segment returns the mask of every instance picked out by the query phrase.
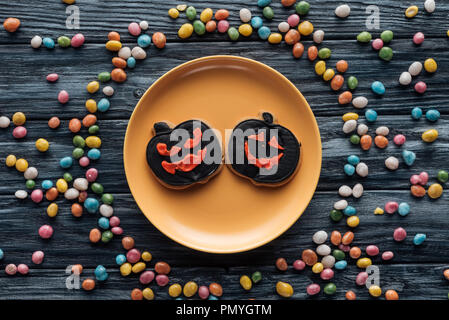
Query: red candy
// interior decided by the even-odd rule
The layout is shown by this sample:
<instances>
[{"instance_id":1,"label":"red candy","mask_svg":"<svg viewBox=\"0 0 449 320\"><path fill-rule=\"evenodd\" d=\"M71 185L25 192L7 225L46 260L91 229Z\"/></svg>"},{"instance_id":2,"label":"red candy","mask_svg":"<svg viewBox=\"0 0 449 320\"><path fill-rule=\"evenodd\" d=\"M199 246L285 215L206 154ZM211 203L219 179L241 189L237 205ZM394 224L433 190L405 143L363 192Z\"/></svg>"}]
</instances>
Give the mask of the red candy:
<instances>
[{"instance_id":1,"label":"red candy","mask_svg":"<svg viewBox=\"0 0 449 320\"><path fill-rule=\"evenodd\" d=\"M406 230L400 227L396 229L395 228L393 236L394 240L399 242L405 240L405 239L407 235Z\"/></svg>"},{"instance_id":2,"label":"red candy","mask_svg":"<svg viewBox=\"0 0 449 320\"><path fill-rule=\"evenodd\" d=\"M24 275L28 274L29 270L29 267L25 264L20 264L17 266L17 270L20 274Z\"/></svg>"},{"instance_id":3,"label":"red candy","mask_svg":"<svg viewBox=\"0 0 449 320\"><path fill-rule=\"evenodd\" d=\"M425 82L421 81L420 81L415 84L414 88L416 92L422 94L427 90L427 86Z\"/></svg>"},{"instance_id":4,"label":"red candy","mask_svg":"<svg viewBox=\"0 0 449 320\"><path fill-rule=\"evenodd\" d=\"M396 212L397 211L399 206L398 203L393 201L390 201L385 204L385 210L388 214L392 214Z\"/></svg>"},{"instance_id":5,"label":"red candy","mask_svg":"<svg viewBox=\"0 0 449 320\"><path fill-rule=\"evenodd\" d=\"M166 286L168 284L169 280L168 276L166 275L162 275L160 274L156 276L156 283L160 286Z\"/></svg>"},{"instance_id":6,"label":"red candy","mask_svg":"<svg viewBox=\"0 0 449 320\"><path fill-rule=\"evenodd\" d=\"M134 249L129 250L126 255L128 262L130 262L132 264L137 263L140 259L141 254L139 250L134 248Z\"/></svg>"},{"instance_id":7,"label":"red candy","mask_svg":"<svg viewBox=\"0 0 449 320\"><path fill-rule=\"evenodd\" d=\"M360 286L366 285L365 284L369 275L367 274L369 273L362 271L364 272L360 272L356 277L356 284Z\"/></svg>"},{"instance_id":8,"label":"red candy","mask_svg":"<svg viewBox=\"0 0 449 320\"><path fill-rule=\"evenodd\" d=\"M413 42L418 45L419 45L424 41L424 37L425 38L423 33L421 32L417 32L413 37Z\"/></svg>"},{"instance_id":9,"label":"red candy","mask_svg":"<svg viewBox=\"0 0 449 320\"><path fill-rule=\"evenodd\" d=\"M383 46L384 45L383 41L379 38L378 38L374 40L373 40L372 44L372 48L375 50L380 50Z\"/></svg>"},{"instance_id":10,"label":"red candy","mask_svg":"<svg viewBox=\"0 0 449 320\"><path fill-rule=\"evenodd\" d=\"M371 256L375 256L379 254L379 248L377 246L373 245L370 245L366 247L366 251L367 255Z\"/></svg>"},{"instance_id":11,"label":"red candy","mask_svg":"<svg viewBox=\"0 0 449 320\"><path fill-rule=\"evenodd\" d=\"M153 281L153 280L155 277L155 275L153 271L145 271L140 275L139 279L140 283L144 284L148 284Z\"/></svg>"},{"instance_id":12,"label":"red candy","mask_svg":"<svg viewBox=\"0 0 449 320\"><path fill-rule=\"evenodd\" d=\"M84 35L80 33L78 33L73 36L71 40L71 46L75 48L79 47L83 45L85 40Z\"/></svg>"},{"instance_id":13,"label":"red candy","mask_svg":"<svg viewBox=\"0 0 449 320\"><path fill-rule=\"evenodd\" d=\"M334 271L330 268L325 268L320 274L321 279L325 280L329 280L333 278L334 276Z\"/></svg>"},{"instance_id":14,"label":"red candy","mask_svg":"<svg viewBox=\"0 0 449 320\"><path fill-rule=\"evenodd\" d=\"M69 100L69 95L67 91L63 90L61 90L58 95L58 101L63 104L67 103Z\"/></svg>"},{"instance_id":15,"label":"red candy","mask_svg":"<svg viewBox=\"0 0 449 320\"><path fill-rule=\"evenodd\" d=\"M46 80L50 82L54 82L58 80L59 77L57 73L50 73L52 74L48 74L46 77Z\"/></svg>"},{"instance_id":16,"label":"red candy","mask_svg":"<svg viewBox=\"0 0 449 320\"><path fill-rule=\"evenodd\" d=\"M305 267L305 262L299 259L297 260L295 260L293 264L293 268L296 270L300 271L304 269Z\"/></svg>"},{"instance_id":17,"label":"red candy","mask_svg":"<svg viewBox=\"0 0 449 320\"><path fill-rule=\"evenodd\" d=\"M394 255L395 254L391 251L386 251L382 253L382 260L387 261L393 259Z\"/></svg>"},{"instance_id":18,"label":"red candy","mask_svg":"<svg viewBox=\"0 0 449 320\"><path fill-rule=\"evenodd\" d=\"M95 182L98 176L98 170L94 168L91 168L87 170L85 175L88 182Z\"/></svg>"},{"instance_id":19,"label":"red candy","mask_svg":"<svg viewBox=\"0 0 449 320\"><path fill-rule=\"evenodd\" d=\"M40 203L43 199L43 191L40 189L36 189L32 191L31 196L32 201L36 203Z\"/></svg>"},{"instance_id":20,"label":"red candy","mask_svg":"<svg viewBox=\"0 0 449 320\"><path fill-rule=\"evenodd\" d=\"M35 264L41 264L43 262L44 256L44 252L42 251L35 251L32 255L32 262Z\"/></svg>"},{"instance_id":21,"label":"red candy","mask_svg":"<svg viewBox=\"0 0 449 320\"><path fill-rule=\"evenodd\" d=\"M42 225L39 229L38 231L39 235L42 239L48 239L52 237L53 233L53 228L49 225Z\"/></svg>"},{"instance_id":22,"label":"red candy","mask_svg":"<svg viewBox=\"0 0 449 320\"><path fill-rule=\"evenodd\" d=\"M15 127L12 133L13 137L17 139L21 139L25 137L26 137L27 133L27 129L25 127L21 126L16 126L18 127Z\"/></svg>"},{"instance_id":23,"label":"red candy","mask_svg":"<svg viewBox=\"0 0 449 320\"><path fill-rule=\"evenodd\" d=\"M393 140L395 144L399 146L403 145L406 141L406 137L404 135L400 134L399 134L395 136Z\"/></svg>"},{"instance_id":24,"label":"red candy","mask_svg":"<svg viewBox=\"0 0 449 320\"><path fill-rule=\"evenodd\" d=\"M319 293L320 291L320 286L317 284L313 283L309 285L308 285L306 290L308 295L315 295Z\"/></svg>"}]
</instances>

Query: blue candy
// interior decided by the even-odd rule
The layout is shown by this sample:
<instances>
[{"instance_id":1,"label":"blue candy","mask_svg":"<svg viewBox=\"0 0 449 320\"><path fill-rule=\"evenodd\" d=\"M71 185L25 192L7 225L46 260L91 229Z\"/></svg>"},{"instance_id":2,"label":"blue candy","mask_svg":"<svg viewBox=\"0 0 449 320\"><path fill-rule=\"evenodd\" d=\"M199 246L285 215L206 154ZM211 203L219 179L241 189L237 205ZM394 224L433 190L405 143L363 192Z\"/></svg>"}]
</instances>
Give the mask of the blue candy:
<instances>
[{"instance_id":1,"label":"blue candy","mask_svg":"<svg viewBox=\"0 0 449 320\"><path fill-rule=\"evenodd\" d=\"M411 114L412 118L416 120L418 120L422 117L423 113L422 109L418 107L416 107L412 109Z\"/></svg>"},{"instance_id":2,"label":"blue candy","mask_svg":"<svg viewBox=\"0 0 449 320\"><path fill-rule=\"evenodd\" d=\"M374 122L376 121L378 116L377 112L373 109L367 109L365 112L365 117L368 122Z\"/></svg>"},{"instance_id":3,"label":"blue candy","mask_svg":"<svg viewBox=\"0 0 449 320\"><path fill-rule=\"evenodd\" d=\"M426 239L426 234L423 234L420 233L416 234L413 240L414 245L421 245Z\"/></svg>"},{"instance_id":4,"label":"blue candy","mask_svg":"<svg viewBox=\"0 0 449 320\"><path fill-rule=\"evenodd\" d=\"M105 281L108 277L108 273L107 275L106 268L104 266L100 265L98 265L95 270L94 273L96 277L96 279L100 281Z\"/></svg>"},{"instance_id":5,"label":"blue candy","mask_svg":"<svg viewBox=\"0 0 449 320\"><path fill-rule=\"evenodd\" d=\"M351 176L355 173L355 168L354 166L350 164L346 164L344 167L344 171L346 175Z\"/></svg>"},{"instance_id":6,"label":"blue candy","mask_svg":"<svg viewBox=\"0 0 449 320\"><path fill-rule=\"evenodd\" d=\"M127 60L127 67L130 68L134 68L136 65L136 59L133 57L129 57Z\"/></svg>"},{"instance_id":7,"label":"blue candy","mask_svg":"<svg viewBox=\"0 0 449 320\"><path fill-rule=\"evenodd\" d=\"M347 261L345 260L341 260L337 262L336 262L334 266L337 270L344 270L347 266Z\"/></svg>"},{"instance_id":8,"label":"blue candy","mask_svg":"<svg viewBox=\"0 0 449 320\"><path fill-rule=\"evenodd\" d=\"M110 225L109 223L109 219L105 217L101 217L100 219L99 217L98 223L99 227L103 229L108 229Z\"/></svg>"},{"instance_id":9,"label":"blue candy","mask_svg":"<svg viewBox=\"0 0 449 320\"><path fill-rule=\"evenodd\" d=\"M356 208L355 208L351 206L347 206L343 211L343 213L347 216L351 216L356 215L357 211Z\"/></svg>"},{"instance_id":10,"label":"blue candy","mask_svg":"<svg viewBox=\"0 0 449 320\"><path fill-rule=\"evenodd\" d=\"M354 166L358 164L359 162L360 164L360 158L358 156L354 155L350 155L349 157L348 155L347 162L350 164Z\"/></svg>"},{"instance_id":11,"label":"blue candy","mask_svg":"<svg viewBox=\"0 0 449 320\"><path fill-rule=\"evenodd\" d=\"M427 120L433 122L437 121L440 117L440 112L438 110L434 109L429 109L426 113L425 115Z\"/></svg>"},{"instance_id":12,"label":"blue candy","mask_svg":"<svg viewBox=\"0 0 449 320\"><path fill-rule=\"evenodd\" d=\"M46 37L42 40L44 46L49 49L51 49L55 48L55 41L53 39Z\"/></svg>"},{"instance_id":13,"label":"blue candy","mask_svg":"<svg viewBox=\"0 0 449 320\"><path fill-rule=\"evenodd\" d=\"M147 34L143 34L138 37L137 42L140 47L144 48L148 47L151 43L151 37Z\"/></svg>"},{"instance_id":14,"label":"blue candy","mask_svg":"<svg viewBox=\"0 0 449 320\"><path fill-rule=\"evenodd\" d=\"M216 296L212 295L211 294L208 298L208 300L219 300Z\"/></svg>"},{"instance_id":15,"label":"blue candy","mask_svg":"<svg viewBox=\"0 0 449 320\"><path fill-rule=\"evenodd\" d=\"M88 158L92 160L98 160L101 156L101 151L99 149L93 148L89 150L87 154Z\"/></svg>"},{"instance_id":16,"label":"blue candy","mask_svg":"<svg viewBox=\"0 0 449 320\"><path fill-rule=\"evenodd\" d=\"M409 214L410 212L410 205L408 203L404 202L403 202L401 203L400 203L398 208L398 212L401 216L405 216Z\"/></svg>"},{"instance_id":17,"label":"blue candy","mask_svg":"<svg viewBox=\"0 0 449 320\"><path fill-rule=\"evenodd\" d=\"M413 164L416 159L416 154L412 151L405 150L402 152L402 156L403 158L405 163L409 166L413 165Z\"/></svg>"},{"instance_id":18,"label":"blue candy","mask_svg":"<svg viewBox=\"0 0 449 320\"><path fill-rule=\"evenodd\" d=\"M271 33L271 30L267 27L265 26L263 26L258 29L258 36L263 40L269 39L268 38Z\"/></svg>"},{"instance_id":19,"label":"blue candy","mask_svg":"<svg viewBox=\"0 0 449 320\"><path fill-rule=\"evenodd\" d=\"M93 198L87 198L84 203L84 206L89 213L93 213L97 212L97 211L99 207L99 202L97 199Z\"/></svg>"},{"instance_id":20,"label":"blue candy","mask_svg":"<svg viewBox=\"0 0 449 320\"><path fill-rule=\"evenodd\" d=\"M46 180L42 181L41 185L44 190L47 190L53 187L53 182L50 180Z\"/></svg>"},{"instance_id":21,"label":"blue candy","mask_svg":"<svg viewBox=\"0 0 449 320\"><path fill-rule=\"evenodd\" d=\"M271 2L271 0L258 0L257 3L258 6L260 7L264 7L268 6Z\"/></svg>"},{"instance_id":22,"label":"blue candy","mask_svg":"<svg viewBox=\"0 0 449 320\"><path fill-rule=\"evenodd\" d=\"M0 249L0 259L1 261L4 257L4 253L2 249Z\"/></svg>"},{"instance_id":23,"label":"blue candy","mask_svg":"<svg viewBox=\"0 0 449 320\"><path fill-rule=\"evenodd\" d=\"M105 112L109 109L110 105L110 103L108 99L107 98L103 98L97 103L97 107L100 112Z\"/></svg>"},{"instance_id":24,"label":"blue candy","mask_svg":"<svg viewBox=\"0 0 449 320\"><path fill-rule=\"evenodd\" d=\"M117 265L121 265L125 263L127 260L126 256L123 254L119 254L117 255L115 260L116 260Z\"/></svg>"},{"instance_id":25,"label":"blue candy","mask_svg":"<svg viewBox=\"0 0 449 320\"><path fill-rule=\"evenodd\" d=\"M256 16L251 19L251 24L253 28L258 29L263 26L263 21L261 17Z\"/></svg>"},{"instance_id":26,"label":"blue candy","mask_svg":"<svg viewBox=\"0 0 449 320\"><path fill-rule=\"evenodd\" d=\"M376 94L381 95L385 94L386 89L382 82L378 81L374 81L371 86L372 91Z\"/></svg>"},{"instance_id":27,"label":"blue candy","mask_svg":"<svg viewBox=\"0 0 449 320\"><path fill-rule=\"evenodd\" d=\"M73 159L70 157L65 157L60 160L60 166L65 169L67 169L71 167L73 163Z\"/></svg>"}]
</instances>

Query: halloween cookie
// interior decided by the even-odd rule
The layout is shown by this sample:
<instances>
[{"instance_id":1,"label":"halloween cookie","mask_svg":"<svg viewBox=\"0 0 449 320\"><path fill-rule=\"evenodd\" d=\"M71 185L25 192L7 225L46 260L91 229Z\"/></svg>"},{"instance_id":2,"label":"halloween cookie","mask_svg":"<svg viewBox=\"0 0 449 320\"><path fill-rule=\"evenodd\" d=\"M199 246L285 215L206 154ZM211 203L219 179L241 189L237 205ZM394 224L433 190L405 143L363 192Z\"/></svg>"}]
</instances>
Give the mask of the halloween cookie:
<instances>
[{"instance_id":1,"label":"halloween cookie","mask_svg":"<svg viewBox=\"0 0 449 320\"><path fill-rule=\"evenodd\" d=\"M288 129L280 125L275 123L273 115L268 112L262 112L260 118L254 119L246 119L237 124L229 138L227 144L227 163L234 173L246 178L256 185L269 186L273 187L282 185L288 182L298 170L300 163L300 144L294 134Z\"/></svg>"},{"instance_id":2,"label":"halloween cookie","mask_svg":"<svg viewBox=\"0 0 449 320\"><path fill-rule=\"evenodd\" d=\"M216 135L216 131L212 129L204 122L200 120L189 120L179 124L174 127L169 122L158 122L154 124L153 129L154 137L152 137L147 146L147 162L153 173L160 183L167 187L175 189L182 189L190 187L198 183L205 183L218 172L222 165L223 155L221 141Z\"/></svg>"}]
</instances>

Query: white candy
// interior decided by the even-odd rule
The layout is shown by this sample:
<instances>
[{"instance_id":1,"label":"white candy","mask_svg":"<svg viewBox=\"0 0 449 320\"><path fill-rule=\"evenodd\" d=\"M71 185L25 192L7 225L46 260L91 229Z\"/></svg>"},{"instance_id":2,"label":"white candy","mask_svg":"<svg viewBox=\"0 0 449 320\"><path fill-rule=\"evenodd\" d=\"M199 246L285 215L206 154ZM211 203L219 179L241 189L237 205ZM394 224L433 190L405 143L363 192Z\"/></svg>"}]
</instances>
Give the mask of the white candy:
<instances>
[{"instance_id":1,"label":"white candy","mask_svg":"<svg viewBox=\"0 0 449 320\"><path fill-rule=\"evenodd\" d=\"M38 175L38 170L34 167L29 167L24 173L24 178L27 180L34 180Z\"/></svg>"},{"instance_id":2,"label":"white candy","mask_svg":"<svg viewBox=\"0 0 449 320\"><path fill-rule=\"evenodd\" d=\"M290 30L290 25L286 22L285 21L280 23L279 22L278 28L280 32L285 33Z\"/></svg>"},{"instance_id":3,"label":"white candy","mask_svg":"<svg viewBox=\"0 0 449 320\"><path fill-rule=\"evenodd\" d=\"M397 170L399 166L399 162L398 158L391 156L385 160L385 166L390 170Z\"/></svg>"},{"instance_id":4,"label":"white candy","mask_svg":"<svg viewBox=\"0 0 449 320\"><path fill-rule=\"evenodd\" d=\"M423 66L421 62L417 61L416 61L412 63L409 68L408 71L412 76L416 76L420 74L422 70Z\"/></svg>"},{"instance_id":5,"label":"white candy","mask_svg":"<svg viewBox=\"0 0 449 320\"><path fill-rule=\"evenodd\" d=\"M346 4L338 6L335 10L335 15L339 17L340 18L345 18L349 16L350 12L350 7Z\"/></svg>"},{"instance_id":6,"label":"white candy","mask_svg":"<svg viewBox=\"0 0 449 320\"><path fill-rule=\"evenodd\" d=\"M37 35L32 38L30 43L32 47L36 49L41 47L42 43L42 38L39 36Z\"/></svg>"},{"instance_id":7,"label":"white candy","mask_svg":"<svg viewBox=\"0 0 449 320\"><path fill-rule=\"evenodd\" d=\"M325 242L327 240L328 236L328 235L325 231L321 230L319 231L318 231L313 235L312 239L315 244L321 244Z\"/></svg>"},{"instance_id":8,"label":"white candy","mask_svg":"<svg viewBox=\"0 0 449 320\"><path fill-rule=\"evenodd\" d=\"M114 93L114 89L110 86L105 86L103 89L103 93L107 96L112 96Z\"/></svg>"},{"instance_id":9,"label":"white candy","mask_svg":"<svg viewBox=\"0 0 449 320\"><path fill-rule=\"evenodd\" d=\"M352 101L353 106L358 109L362 109L366 107L368 103L368 99L367 98L363 96L361 96L354 98Z\"/></svg>"},{"instance_id":10,"label":"white candy","mask_svg":"<svg viewBox=\"0 0 449 320\"><path fill-rule=\"evenodd\" d=\"M343 197L347 197L351 196L353 191L352 190L349 186L345 185L342 185L339 189L338 191L339 195Z\"/></svg>"},{"instance_id":11,"label":"white candy","mask_svg":"<svg viewBox=\"0 0 449 320\"><path fill-rule=\"evenodd\" d=\"M359 176L364 177L366 177L368 175L369 171L368 172L368 167L364 162L360 162L356 167L356 172Z\"/></svg>"},{"instance_id":12,"label":"white candy","mask_svg":"<svg viewBox=\"0 0 449 320\"><path fill-rule=\"evenodd\" d=\"M112 216L114 211L112 207L111 206L106 204L102 204L99 209L101 215L105 217L110 217Z\"/></svg>"},{"instance_id":13,"label":"white candy","mask_svg":"<svg viewBox=\"0 0 449 320\"><path fill-rule=\"evenodd\" d=\"M251 19L252 15L250 10L246 8L242 8L239 13L241 21L245 23L249 22Z\"/></svg>"},{"instance_id":14,"label":"white candy","mask_svg":"<svg viewBox=\"0 0 449 320\"><path fill-rule=\"evenodd\" d=\"M386 136L389 134L389 128L385 126L381 126L376 129L376 133L377 135Z\"/></svg>"},{"instance_id":15,"label":"white candy","mask_svg":"<svg viewBox=\"0 0 449 320\"><path fill-rule=\"evenodd\" d=\"M326 256L330 254L331 253L331 249L328 245L324 244L320 244L316 249L316 253L320 255L321 256Z\"/></svg>"},{"instance_id":16,"label":"white candy","mask_svg":"<svg viewBox=\"0 0 449 320\"><path fill-rule=\"evenodd\" d=\"M335 257L331 255L326 255L328 256L323 257L321 261L322 265L323 263L324 268L332 268L334 266L335 262Z\"/></svg>"},{"instance_id":17,"label":"white candy","mask_svg":"<svg viewBox=\"0 0 449 320\"><path fill-rule=\"evenodd\" d=\"M0 128L5 128L9 127L10 123L10 119L9 118L5 116L1 116L0 119Z\"/></svg>"},{"instance_id":18,"label":"white candy","mask_svg":"<svg viewBox=\"0 0 449 320\"><path fill-rule=\"evenodd\" d=\"M73 183L73 187L80 191L86 191L88 188L89 183L87 179L83 178L76 178Z\"/></svg>"},{"instance_id":19,"label":"white candy","mask_svg":"<svg viewBox=\"0 0 449 320\"><path fill-rule=\"evenodd\" d=\"M367 133L369 128L368 127L367 125L363 124L359 124L357 128L357 134L361 136L366 134Z\"/></svg>"},{"instance_id":20,"label":"white candy","mask_svg":"<svg viewBox=\"0 0 449 320\"><path fill-rule=\"evenodd\" d=\"M359 183L355 185L352 190L353 191L352 196L356 198L360 198L363 194L364 190L364 188L362 184Z\"/></svg>"},{"instance_id":21,"label":"white candy","mask_svg":"<svg viewBox=\"0 0 449 320\"><path fill-rule=\"evenodd\" d=\"M131 49L128 47L123 47L119 50L118 55L119 57L124 59L127 60L130 56L131 58Z\"/></svg>"},{"instance_id":22,"label":"white candy","mask_svg":"<svg viewBox=\"0 0 449 320\"><path fill-rule=\"evenodd\" d=\"M147 30L149 26L148 22L144 20L142 21L140 21L139 25L142 30Z\"/></svg>"},{"instance_id":23,"label":"white candy","mask_svg":"<svg viewBox=\"0 0 449 320\"><path fill-rule=\"evenodd\" d=\"M141 47L137 46L131 50L131 54L135 59L140 60L145 59L147 55L145 51Z\"/></svg>"},{"instance_id":24,"label":"white candy","mask_svg":"<svg viewBox=\"0 0 449 320\"><path fill-rule=\"evenodd\" d=\"M28 194L25 190L17 190L15 193L15 197L19 199L23 199L27 198Z\"/></svg>"},{"instance_id":25,"label":"white candy","mask_svg":"<svg viewBox=\"0 0 449 320\"><path fill-rule=\"evenodd\" d=\"M352 119L345 122L343 126L343 132L347 134L353 132L355 130L356 130L357 125L357 121Z\"/></svg>"},{"instance_id":26,"label":"white candy","mask_svg":"<svg viewBox=\"0 0 449 320\"><path fill-rule=\"evenodd\" d=\"M408 72L402 72L399 78L399 83L402 85L409 85L412 81L412 75Z\"/></svg>"},{"instance_id":27,"label":"white candy","mask_svg":"<svg viewBox=\"0 0 449 320\"><path fill-rule=\"evenodd\" d=\"M435 1L433 0L426 0L424 4L424 6L425 10L429 13L433 13L435 10Z\"/></svg>"},{"instance_id":28,"label":"white candy","mask_svg":"<svg viewBox=\"0 0 449 320\"><path fill-rule=\"evenodd\" d=\"M324 31L322 30L316 30L313 34L313 41L318 44L319 44L323 41L324 37Z\"/></svg>"},{"instance_id":29,"label":"white candy","mask_svg":"<svg viewBox=\"0 0 449 320\"><path fill-rule=\"evenodd\" d=\"M78 190L74 188L69 188L64 194L65 198L68 200L73 200L79 197L79 193L80 194Z\"/></svg>"},{"instance_id":30,"label":"white candy","mask_svg":"<svg viewBox=\"0 0 449 320\"><path fill-rule=\"evenodd\" d=\"M341 200L334 203L334 209L339 210L343 210L348 206L348 202L345 200Z\"/></svg>"}]
</instances>

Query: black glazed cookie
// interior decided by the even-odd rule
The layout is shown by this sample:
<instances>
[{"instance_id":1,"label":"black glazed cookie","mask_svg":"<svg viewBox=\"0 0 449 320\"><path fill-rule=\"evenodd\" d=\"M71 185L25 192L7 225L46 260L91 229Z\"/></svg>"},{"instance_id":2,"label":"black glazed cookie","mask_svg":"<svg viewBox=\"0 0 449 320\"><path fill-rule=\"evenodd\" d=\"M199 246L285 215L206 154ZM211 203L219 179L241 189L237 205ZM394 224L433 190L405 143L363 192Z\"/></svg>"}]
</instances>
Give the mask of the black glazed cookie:
<instances>
[{"instance_id":1,"label":"black glazed cookie","mask_svg":"<svg viewBox=\"0 0 449 320\"><path fill-rule=\"evenodd\" d=\"M274 123L274 118L271 113L263 112L260 119L250 119L240 122L233 130L228 142L227 151L228 163L233 171L238 174L249 179L256 185L275 186L281 185L289 181L295 175L300 163L300 144L294 134L288 129L278 124Z\"/></svg>"},{"instance_id":2,"label":"black glazed cookie","mask_svg":"<svg viewBox=\"0 0 449 320\"><path fill-rule=\"evenodd\" d=\"M173 128L166 122L158 122L153 125L154 136L147 145L147 161L153 173L162 184L170 188L181 189L189 187L197 183L204 183L217 173L221 166L223 157L222 153L221 142L214 132L207 124L200 120L189 120L179 124ZM180 133L187 133L188 136L181 136ZM174 141L170 140L173 135Z\"/></svg>"}]
</instances>

